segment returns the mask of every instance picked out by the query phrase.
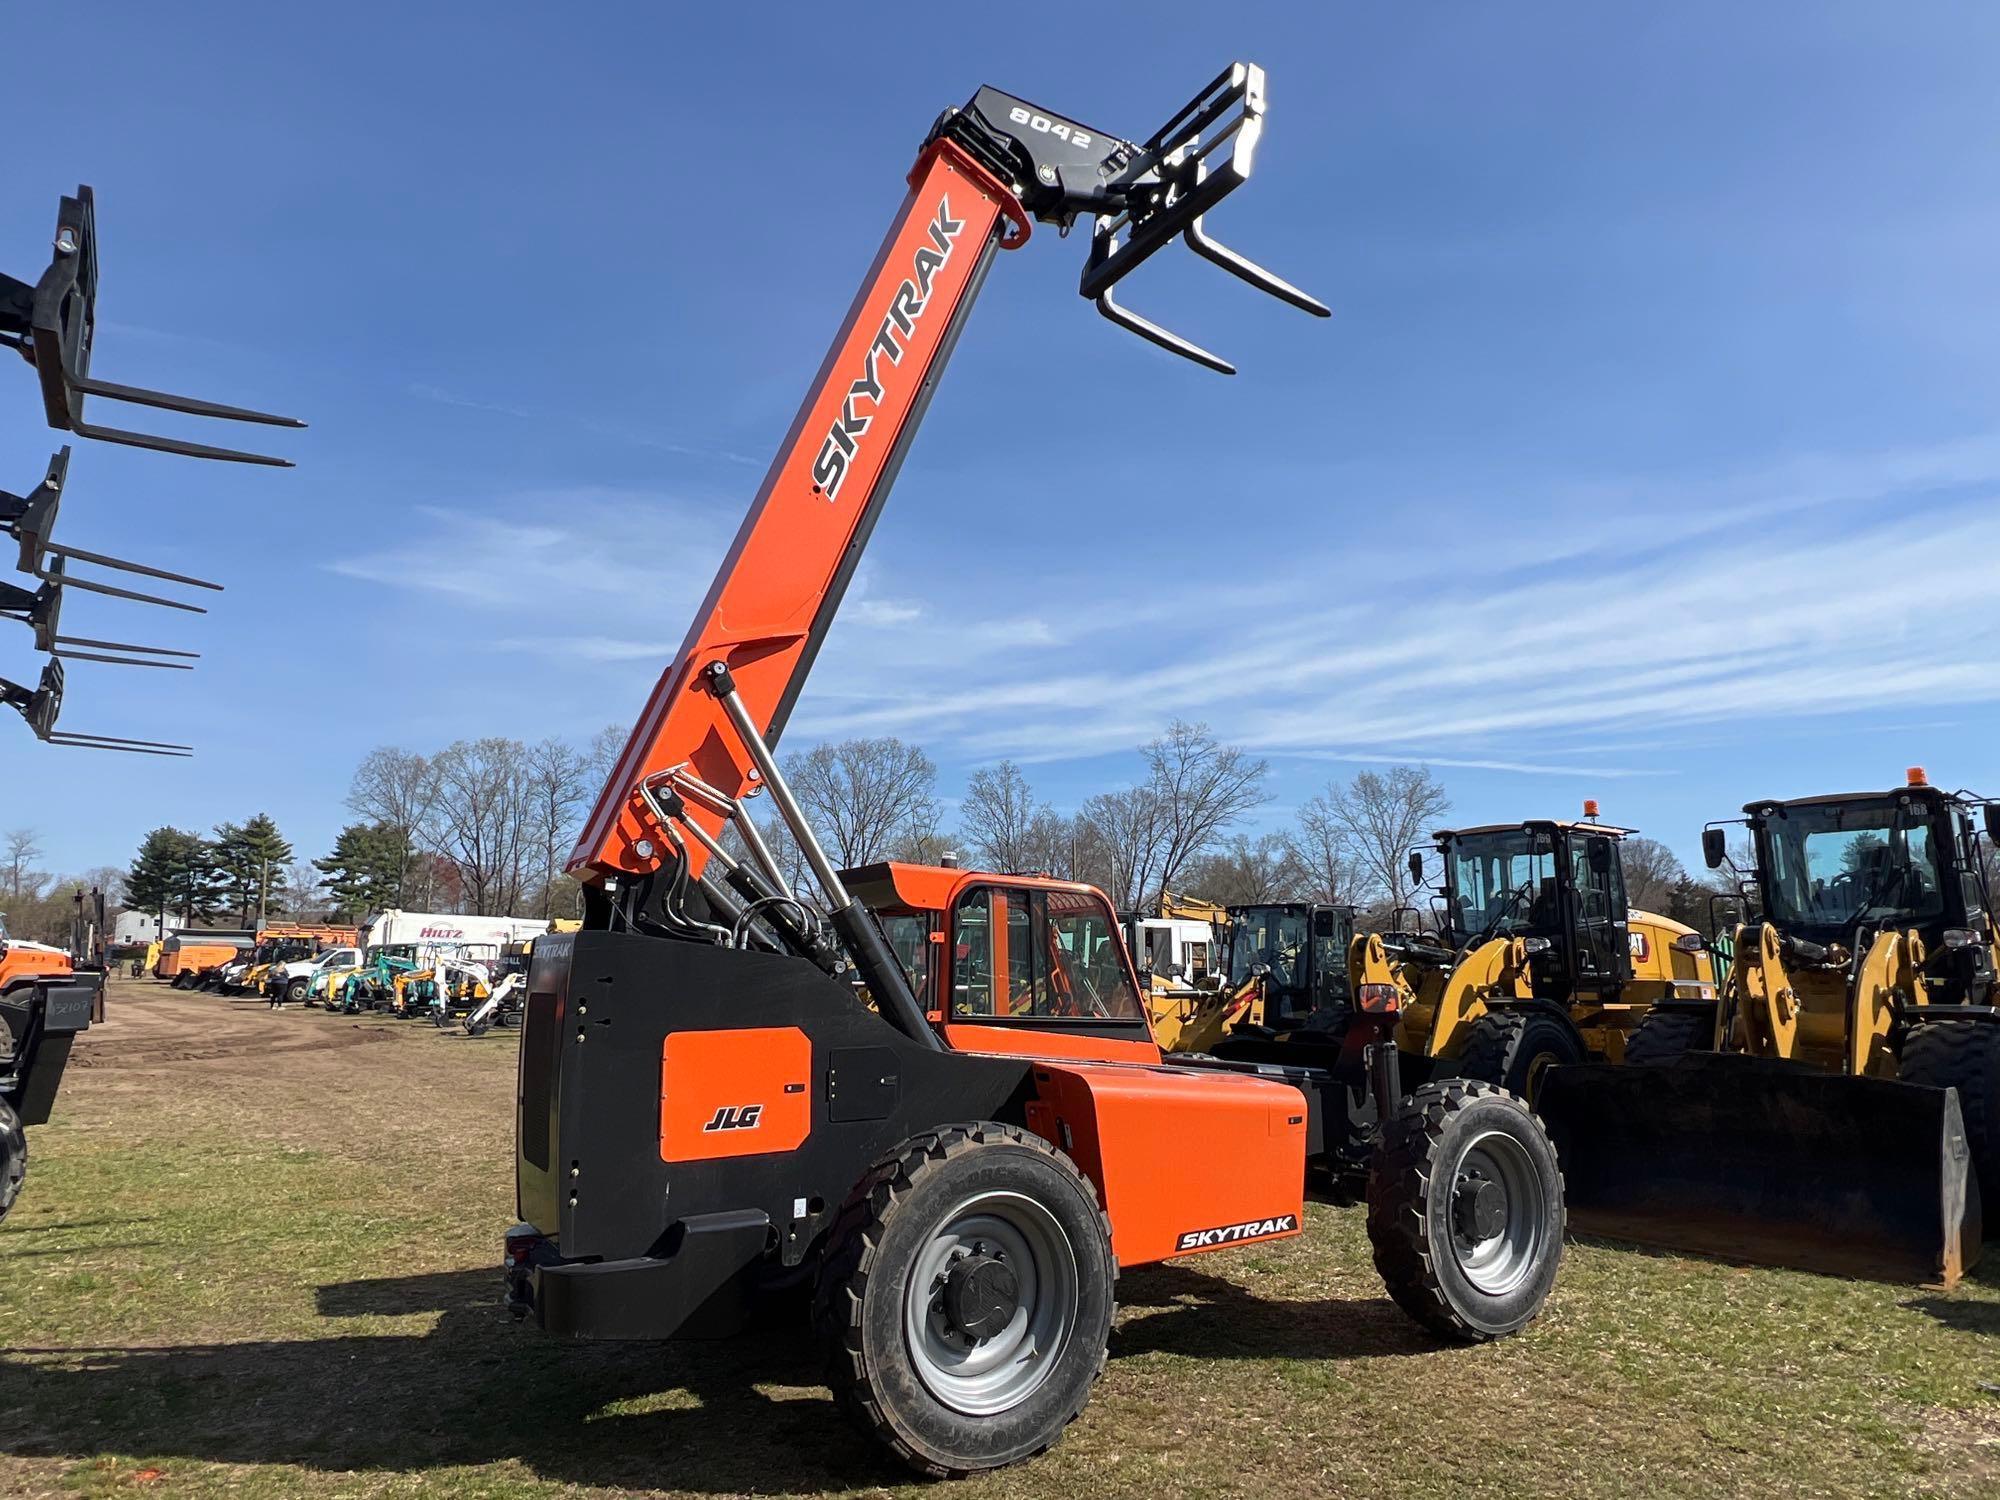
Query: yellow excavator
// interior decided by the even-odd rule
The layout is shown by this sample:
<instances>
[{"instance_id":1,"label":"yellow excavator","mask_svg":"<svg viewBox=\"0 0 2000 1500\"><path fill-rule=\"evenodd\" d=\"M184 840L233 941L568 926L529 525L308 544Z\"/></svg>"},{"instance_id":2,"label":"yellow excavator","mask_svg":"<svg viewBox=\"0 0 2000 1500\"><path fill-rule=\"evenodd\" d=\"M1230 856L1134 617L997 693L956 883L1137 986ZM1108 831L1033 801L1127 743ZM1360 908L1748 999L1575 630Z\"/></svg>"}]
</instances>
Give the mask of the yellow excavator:
<instances>
[{"instance_id":1,"label":"yellow excavator","mask_svg":"<svg viewBox=\"0 0 2000 1500\"><path fill-rule=\"evenodd\" d=\"M1695 929L1667 917L1627 908L1621 842L1635 831L1598 822L1592 801L1582 822L1535 820L1437 832L1434 837L1442 866L1438 931L1364 934L1353 941L1349 963L1352 990L1400 1011L1397 1039L1406 1076L1471 1078L1496 1084L1533 1103L1548 1068L1596 1059L1622 1063L1631 1036L1653 1006L1679 999L1712 1004L1717 995L1704 938ZM1410 855L1412 878L1422 884L1425 861L1417 852Z\"/></svg>"},{"instance_id":2,"label":"yellow excavator","mask_svg":"<svg viewBox=\"0 0 2000 1500\"><path fill-rule=\"evenodd\" d=\"M1678 995L1654 1005L1630 1039L1625 1070L1566 1069L1553 1076L1541 1109L1562 1149L1574 1223L1601 1233L1708 1253L1888 1279L1951 1282L1979 1256L1985 1219L2000 1202L2000 921L1973 814L1981 811L1987 841L2000 840L2000 803L1936 788L1915 767L1894 790L1749 802L1742 811L1754 845L1754 870L1737 874L1755 917L1736 926L1732 961L1717 998ZM1709 825L1703 851L1712 868L1727 865L1725 826Z\"/></svg>"}]
</instances>

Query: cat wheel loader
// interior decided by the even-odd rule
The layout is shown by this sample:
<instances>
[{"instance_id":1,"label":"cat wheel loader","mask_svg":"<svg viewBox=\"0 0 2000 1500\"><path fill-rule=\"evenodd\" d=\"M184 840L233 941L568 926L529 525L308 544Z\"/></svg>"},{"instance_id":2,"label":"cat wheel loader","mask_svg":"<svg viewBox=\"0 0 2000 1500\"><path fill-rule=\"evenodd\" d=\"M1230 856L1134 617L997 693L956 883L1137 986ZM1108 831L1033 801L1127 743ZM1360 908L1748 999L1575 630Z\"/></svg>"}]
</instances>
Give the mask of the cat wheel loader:
<instances>
[{"instance_id":1,"label":"cat wheel loader","mask_svg":"<svg viewBox=\"0 0 2000 1500\"><path fill-rule=\"evenodd\" d=\"M1335 1081L1324 1070L1161 1054L1112 907L1099 890L1037 877L905 864L836 870L786 782L774 749L982 281L1040 225L1091 224L1081 289L1112 322L1214 371L1228 362L1116 301L1130 271L1176 240L1260 290L1319 315L1324 307L1213 239L1205 215L1248 178L1265 120L1262 70L1236 63L1150 137L1129 142L988 87L937 121L908 176L909 193L679 652L667 666L593 808L569 867L583 887L584 929L536 939L520 1047L516 1152L518 1223L504 1238L508 1293L517 1312L568 1338L650 1339L729 1334L774 1292L803 1294L838 1404L882 1447L927 1476L963 1475L1027 1460L1056 1442L1103 1370L1119 1269L1301 1234L1308 1168L1351 1128ZM1426 1328L1472 1341L1519 1330L1540 1309L1557 1270L1564 1226L1560 1175L1542 1127L1519 1101L1491 1086L1460 1080L1402 1095L1393 1047L1376 1047L1369 1227L1384 1284ZM749 806L767 797L817 889L794 888Z\"/></svg>"},{"instance_id":2,"label":"cat wheel loader","mask_svg":"<svg viewBox=\"0 0 2000 1500\"><path fill-rule=\"evenodd\" d=\"M2000 839L2000 803L1938 789L1916 768L1893 790L1750 802L1742 811L1753 841L1756 919L1739 924L1720 996L1663 998L1632 1034L1622 1075L1570 1068L1555 1075L1541 1108L1563 1148L1579 1224L1613 1236L1743 1259L1884 1279L1951 1283L1977 1260L2000 1197L2000 923L1973 813L1981 812L1988 842ZM1712 868L1726 864L1725 827L1704 830L1704 854Z\"/></svg>"},{"instance_id":3,"label":"cat wheel loader","mask_svg":"<svg viewBox=\"0 0 2000 1500\"><path fill-rule=\"evenodd\" d=\"M7 1216L24 1185L28 1162L27 1127L47 1122L77 1033L87 1029L102 1009L103 973L78 968L71 953L54 946L9 938L0 918L0 1220Z\"/></svg>"},{"instance_id":4,"label":"cat wheel loader","mask_svg":"<svg viewBox=\"0 0 2000 1500\"><path fill-rule=\"evenodd\" d=\"M1693 929L1663 916L1627 908L1621 842L1634 831L1596 822L1592 803L1583 822L1537 820L1439 832L1434 836L1442 870L1442 905L1437 934L1370 934L1357 943L1352 962L1355 985L1394 988L1401 1017L1397 1041L1414 1076L1461 1076L1497 1084L1533 1103L1548 1068L1592 1059L1622 1063L1631 1036L1654 1004L1679 1000L1713 1003L1715 989L1703 937ZM1411 854L1411 875L1421 881L1423 857Z\"/></svg>"}]
</instances>

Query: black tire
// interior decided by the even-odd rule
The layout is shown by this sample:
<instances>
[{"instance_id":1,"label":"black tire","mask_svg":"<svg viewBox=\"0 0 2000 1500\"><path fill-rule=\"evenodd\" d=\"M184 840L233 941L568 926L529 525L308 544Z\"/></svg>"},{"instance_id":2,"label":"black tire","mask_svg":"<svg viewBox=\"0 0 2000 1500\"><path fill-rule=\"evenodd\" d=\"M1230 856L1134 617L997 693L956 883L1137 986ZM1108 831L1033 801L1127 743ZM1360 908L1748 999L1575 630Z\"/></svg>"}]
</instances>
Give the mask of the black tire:
<instances>
[{"instance_id":1,"label":"black tire","mask_svg":"<svg viewBox=\"0 0 2000 1500\"><path fill-rule=\"evenodd\" d=\"M1648 1011L1627 1041L1623 1062L1629 1066L1646 1066L1670 1064L1689 1052L1712 1050L1716 1022L1713 1014L1690 1011Z\"/></svg>"},{"instance_id":2,"label":"black tire","mask_svg":"<svg viewBox=\"0 0 2000 1500\"><path fill-rule=\"evenodd\" d=\"M1496 1085L1532 1105L1545 1067L1581 1063L1587 1058L1584 1043L1567 1020L1541 1010L1506 1010L1489 1012L1475 1023L1457 1057L1446 1064L1448 1075Z\"/></svg>"},{"instance_id":3,"label":"black tire","mask_svg":"<svg viewBox=\"0 0 2000 1500\"><path fill-rule=\"evenodd\" d=\"M1977 1020L1923 1022L1911 1028L1899 1055L1899 1076L1910 1083L1956 1088L1988 1234L2000 1233L2000 1024Z\"/></svg>"},{"instance_id":4,"label":"black tire","mask_svg":"<svg viewBox=\"0 0 2000 1500\"><path fill-rule=\"evenodd\" d=\"M835 1400L860 1428L919 1473L936 1478L959 1477L1016 1463L1048 1450L1083 1408L1106 1363L1116 1277L1109 1225L1089 1181L1051 1144L1013 1125L972 1121L916 1136L885 1157L865 1176L836 1216L815 1289L813 1319ZM946 1403L925 1371L926 1354L913 1350L908 1328L910 1280L982 1198L1027 1203L1056 1234L1054 1253L1036 1253L1036 1285L1050 1288L1038 1312L1020 1308L1010 1318L1060 1315L1068 1326L1033 1383L1005 1406L975 1414ZM918 1318L928 1330L934 1317L947 1338L962 1338L940 1306L954 1292L949 1278L937 1278L938 1302Z\"/></svg>"},{"instance_id":5,"label":"black tire","mask_svg":"<svg viewBox=\"0 0 2000 1500\"><path fill-rule=\"evenodd\" d=\"M306 1001L310 985L308 976L295 976L286 981L284 988L284 997L288 1002L301 1003Z\"/></svg>"},{"instance_id":6,"label":"black tire","mask_svg":"<svg viewBox=\"0 0 2000 1500\"><path fill-rule=\"evenodd\" d=\"M17 1113L5 1100L0 1100L0 1221L4 1219L18 1197L25 1179L28 1155L28 1147L24 1129Z\"/></svg>"},{"instance_id":7,"label":"black tire","mask_svg":"<svg viewBox=\"0 0 2000 1500\"><path fill-rule=\"evenodd\" d=\"M1557 1276L1565 1226L1563 1184L1556 1153L1539 1119L1520 1102L1489 1083L1455 1077L1427 1085L1408 1098L1399 1114L1385 1126L1369 1175L1367 1224L1376 1266L1392 1298L1417 1322L1441 1338L1479 1343L1520 1330L1539 1313ZM1478 1222L1495 1211L1483 1182L1502 1187L1501 1230L1489 1236ZM1488 1247L1503 1238L1508 1263L1482 1261Z\"/></svg>"}]
</instances>

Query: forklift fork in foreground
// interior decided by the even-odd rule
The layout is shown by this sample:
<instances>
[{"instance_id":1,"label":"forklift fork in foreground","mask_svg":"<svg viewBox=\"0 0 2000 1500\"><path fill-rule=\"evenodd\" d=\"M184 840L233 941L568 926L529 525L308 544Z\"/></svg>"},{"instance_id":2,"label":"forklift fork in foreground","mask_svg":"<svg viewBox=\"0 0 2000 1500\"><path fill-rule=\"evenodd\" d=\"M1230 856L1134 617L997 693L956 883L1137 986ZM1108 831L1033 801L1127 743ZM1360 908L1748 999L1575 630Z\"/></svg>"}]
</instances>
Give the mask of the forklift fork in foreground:
<instances>
[{"instance_id":1,"label":"forklift fork in foreground","mask_svg":"<svg viewBox=\"0 0 2000 1500\"><path fill-rule=\"evenodd\" d=\"M98 261L93 191L82 185L75 196L61 198L50 264L34 285L0 275L0 341L14 346L36 368L49 426L90 438L198 458L290 467L291 460L96 425L85 419L85 398L91 396L196 416L296 428L306 425L296 419L97 379L89 374L96 324Z\"/></svg>"}]
</instances>

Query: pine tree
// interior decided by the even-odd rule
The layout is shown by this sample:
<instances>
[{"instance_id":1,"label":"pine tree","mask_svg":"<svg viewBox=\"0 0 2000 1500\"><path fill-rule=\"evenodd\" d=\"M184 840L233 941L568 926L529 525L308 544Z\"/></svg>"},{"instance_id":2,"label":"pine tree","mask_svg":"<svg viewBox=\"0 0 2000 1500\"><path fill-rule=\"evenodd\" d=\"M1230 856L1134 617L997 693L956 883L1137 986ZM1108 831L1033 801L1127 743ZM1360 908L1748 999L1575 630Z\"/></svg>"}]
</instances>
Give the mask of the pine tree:
<instances>
[{"instance_id":1,"label":"pine tree","mask_svg":"<svg viewBox=\"0 0 2000 1500\"><path fill-rule=\"evenodd\" d=\"M222 900L214 850L200 835L167 826L148 833L126 878L127 899L130 906L160 913L178 911L190 923L213 920Z\"/></svg>"},{"instance_id":2,"label":"pine tree","mask_svg":"<svg viewBox=\"0 0 2000 1500\"><path fill-rule=\"evenodd\" d=\"M293 857L293 849L269 816L260 812L241 825L225 823L215 827L215 860L221 872L223 891L244 926L284 915L286 908L285 895L288 882L286 867Z\"/></svg>"},{"instance_id":3,"label":"pine tree","mask_svg":"<svg viewBox=\"0 0 2000 1500\"><path fill-rule=\"evenodd\" d=\"M342 829L330 854L312 863L328 878L328 888L341 919L353 922L397 904L405 877L404 861L408 840L403 831L385 823L356 823Z\"/></svg>"}]
</instances>

